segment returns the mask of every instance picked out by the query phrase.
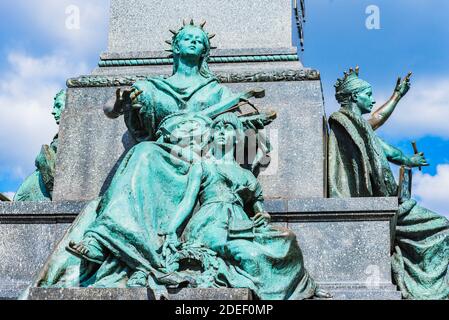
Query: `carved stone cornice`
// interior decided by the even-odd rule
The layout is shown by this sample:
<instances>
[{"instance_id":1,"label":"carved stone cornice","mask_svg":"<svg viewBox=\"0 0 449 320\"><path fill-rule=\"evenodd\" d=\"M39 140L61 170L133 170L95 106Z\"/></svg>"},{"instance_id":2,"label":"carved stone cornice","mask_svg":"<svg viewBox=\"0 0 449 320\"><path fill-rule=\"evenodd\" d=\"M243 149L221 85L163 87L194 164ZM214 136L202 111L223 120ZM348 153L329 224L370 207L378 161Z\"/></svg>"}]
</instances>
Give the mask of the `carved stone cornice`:
<instances>
[{"instance_id":1,"label":"carved stone cornice","mask_svg":"<svg viewBox=\"0 0 449 320\"><path fill-rule=\"evenodd\" d=\"M320 75L319 71L312 69L301 69L297 70L282 70L255 72L217 72L216 75L220 83L237 83L260 82L271 82L294 81L307 81L320 80ZM125 86L129 86L140 80L144 80L150 77L158 76L167 77L170 75L155 75L119 75L115 76L109 75L96 75L84 76L73 78L67 80L67 87L71 88L84 87L104 87Z\"/></svg>"}]
</instances>

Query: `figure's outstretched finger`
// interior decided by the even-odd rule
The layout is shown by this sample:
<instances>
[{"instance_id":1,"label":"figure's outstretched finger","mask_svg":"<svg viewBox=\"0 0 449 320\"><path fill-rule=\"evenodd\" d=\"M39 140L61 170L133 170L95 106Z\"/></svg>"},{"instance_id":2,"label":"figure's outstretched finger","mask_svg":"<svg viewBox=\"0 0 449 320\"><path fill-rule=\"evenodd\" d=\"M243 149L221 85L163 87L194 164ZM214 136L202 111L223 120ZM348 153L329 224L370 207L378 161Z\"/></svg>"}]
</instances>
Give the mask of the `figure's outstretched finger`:
<instances>
[{"instance_id":1,"label":"figure's outstretched finger","mask_svg":"<svg viewBox=\"0 0 449 320\"><path fill-rule=\"evenodd\" d=\"M405 77L405 81L409 82L411 78L412 74L412 72L408 72L407 76Z\"/></svg>"},{"instance_id":2,"label":"figure's outstretched finger","mask_svg":"<svg viewBox=\"0 0 449 320\"><path fill-rule=\"evenodd\" d=\"M400 86L401 82L401 77L398 77L396 85L396 89L397 88Z\"/></svg>"},{"instance_id":3,"label":"figure's outstretched finger","mask_svg":"<svg viewBox=\"0 0 449 320\"><path fill-rule=\"evenodd\" d=\"M258 213L254 216L254 218L255 220L259 218L260 217L262 217L262 213L260 212Z\"/></svg>"},{"instance_id":4,"label":"figure's outstretched finger","mask_svg":"<svg viewBox=\"0 0 449 320\"><path fill-rule=\"evenodd\" d=\"M266 221L264 217L259 217L261 218L256 219L254 223L255 225L260 226L264 224L265 222Z\"/></svg>"},{"instance_id":5,"label":"figure's outstretched finger","mask_svg":"<svg viewBox=\"0 0 449 320\"><path fill-rule=\"evenodd\" d=\"M138 97L144 92L140 90L137 91L134 91L131 95L130 97L132 101L133 100L134 100Z\"/></svg>"}]
</instances>

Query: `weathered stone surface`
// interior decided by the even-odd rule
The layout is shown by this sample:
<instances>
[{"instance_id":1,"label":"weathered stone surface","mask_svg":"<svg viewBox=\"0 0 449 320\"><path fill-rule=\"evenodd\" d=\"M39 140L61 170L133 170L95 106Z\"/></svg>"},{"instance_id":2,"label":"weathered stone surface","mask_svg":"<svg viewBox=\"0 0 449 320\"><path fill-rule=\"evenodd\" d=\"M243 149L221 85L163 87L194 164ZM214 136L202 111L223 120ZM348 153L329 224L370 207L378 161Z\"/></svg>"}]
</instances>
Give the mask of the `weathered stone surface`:
<instances>
[{"instance_id":1,"label":"weathered stone surface","mask_svg":"<svg viewBox=\"0 0 449 320\"><path fill-rule=\"evenodd\" d=\"M287 211L271 212L274 222L294 231L304 255L306 268L317 282L330 285L335 284L351 284L359 286L391 286L392 282L391 273L390 253L395 225L395 218L398 207L397 198L350 198L346 199L298 199L287 201Z\"/></svg>"},{"instance_id":2,"label":"weathered stone surface","mask_svg":"<svg viewBox=\"0 0 449 320\"><path fill-rule=\"evenodd\" d=\"M237 0L222 1L218 0L209 0L206 4L200 1L192 0L148 0L144 1L138 0L112 0L108 51L113 52L145 51L150 50L163 50L168 48L163 42L170 38L171 34L168 29L178 29L182 24L182 18L186 18L189 23L191 17L198 23L203 19L207 20L206 30L217 35L213 40L213 45L223 49L238 48L257 48L292 47L292 11L290 1L282 0L261 0L257 1Z\"/></svg>"},{"instance_id":3,"label":"weathered stone surface","mask_svg":"<svg viewBox=\"0 0 449 320\"><path fill-rule=\"evenodd\" d=\"M336 298L381 298L382 293L387 300L398 296L391 282L390 270L390 233L394 228L394 218L397 207L397 198L361 198L359 199L293 199L289 200L275 199L266 201L266 208L272 215L273 221L276 225L291 228L296 234L305 259L306 267L319 284L336 294ZM68 203L17 203L0 205L0 232L3 236L0 240L0 275L0 299L15 298L27 287L45 262L56 244L78 212L86 205L82 202L70 202ZM184 291L172 298L181 297L188 292ZM192 297L198 292L187 294Z\"/></svg>"},{"instance_id":4,"label":"weathered stone surface","mask_svg":"<svg viewBox=\"0 0 449 320\"><path fill-rule=\"evenodd\" d=\"M107 289L85 288L61 289L30 288L29 300L155 300L153 292L147 289ZM170 292L170 300L252 300L252 295L249 289L230 289L226 288L224 289L183 289L176 292Z\"/></svg>"},{"instance_id":5,"label":"weathered stone surface","mask_svg":"<svg viewBox=\"0 0 449 320\"><path fill-rule=\"evenodd\" d=\"M30 284L31 280L42 267L46 260L77 214L81 211L85 204L76 202L64 203L51 203L18 202L14 203L0 203L0 299L14 299Z\"/></svg>"},{"instance_id":6,"label":"weathered stone surface","mask_svg":"<svg viewBox=\"0 0 449 320\"><path fill-rule=\"evenodd\" d=\"M77 215L87 203L80 201L72 201L58 202L18 202L0 203L0 224L6 224L14 218L26 220L28 216L33 219L39 216L43 218L48 217L49 219L66 216Z\"/></svg>"},{"instance_id":7,"label":"weathered stone surface","mask_svg":"<svg viewBox=\"0 0 449 320\"><path fill-rule=\"evenodd\" d=\"M219 48L211 50L211 57L233 57L237 56L260 55L268 55L291 54L297 54L298 52L297 47L287 47L281 48L276 47L272 48L243 48L225 49ZM167 58L171 56L171 53L166 51L150 51L147 50L143 51L121 52L105 52L100 55L100 60L130 59L162 58Z\"/></svg>"},{"instance_id":8,"label":"weathered stone surface","mask_svg":"<svg viewBox=\"0 0 449 320\"><path fill-rule=\"evenodd\" d=\"M255 83L232 83L227 85L235 92L244 91L258 86L266 89L266 98L254 101L262 111L274 110L278 112L278 118L266 131L273 145L272 164L260 177L266 198L278 198L289 199L307 197L323 197L326 167L324 142L326 134L324 128L324 107L320 80L312 81L269 82ZM59 137L60 141L53 197L56 201L77 200L90 200L102 194L106 189L122 158L133 144L127 133L123 117L113 120L106 118L102 109L104 104L115 97L115 87L90 88L70 88L67 93L68 97L67 105L62 117Z\"/></svg>"},{"instance_id":9,"label":"weathered stone surface","mask_svg":"<svg viewBox=\"0 0 449 320\"><path fill-rule=\"evenodd\" d=\"M110 99L115 97L115 88L78 88L68 90L66 108L62 116L59 137L60 142L57 156L55 182L53 197L54 201L71 200L91 200L103 192L109 183L125 151L132 146L133 142L129 139L123 117L113 120L106 117L102 109L103 105Z\"/></svg>"}]
</instances>

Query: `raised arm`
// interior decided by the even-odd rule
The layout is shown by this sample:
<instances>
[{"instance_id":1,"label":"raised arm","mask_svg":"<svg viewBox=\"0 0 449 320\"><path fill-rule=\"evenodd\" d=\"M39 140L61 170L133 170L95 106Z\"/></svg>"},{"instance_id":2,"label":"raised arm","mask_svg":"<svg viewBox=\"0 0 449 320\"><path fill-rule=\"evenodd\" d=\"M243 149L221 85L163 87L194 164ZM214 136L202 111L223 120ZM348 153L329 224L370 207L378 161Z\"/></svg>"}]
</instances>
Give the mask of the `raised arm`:
<instances>
[{"instance_id":1,"label":"raised arm","mask_svg":"<svg viewBox=\"0 0 449 320\"><path fill-rule=\"evenodd\" d=\"M374 130L376 130L382 126L391 116L400 100L403 98L410 88L410 79L412 74L411 72L401 81L400 77L398 78L396 86L393 94L389 100L382 106L373 113L371 117L368 121Z\"/></svg>"},{"instance_id":2,"label":"raised arm","mask_svg":"<svg viewBox=\"0 0 449 320\"><path fill-rule=\"evenodd\" d=\"M430 166L429 165L422 152L414 155L410 157L406 155L399 149L391 145L380 139L381 144L384 152L388 160L393 163L399 165L404 165L410 167Z\"/></svg>"}]
</instances>

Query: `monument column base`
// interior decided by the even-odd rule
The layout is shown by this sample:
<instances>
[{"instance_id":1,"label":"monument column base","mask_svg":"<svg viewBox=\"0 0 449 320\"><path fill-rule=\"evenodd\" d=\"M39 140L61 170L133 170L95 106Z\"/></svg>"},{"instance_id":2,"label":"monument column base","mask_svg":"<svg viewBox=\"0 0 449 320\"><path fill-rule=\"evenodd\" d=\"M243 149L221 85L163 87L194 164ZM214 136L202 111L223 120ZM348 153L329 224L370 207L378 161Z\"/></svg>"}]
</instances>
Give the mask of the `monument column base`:
<instances>
[{"instance_id":1,"label":"monument column base","mask_svg":"<svg viewBox=\"0 0 449 320\"><path fill-rule=\"evenodd\" d=\"M152 290L143 288L129 289L120 288L122 289L76 288L65 289L53 288L31 288L29 293L28 300L132 300L141 301L156 300L155 296ZM173 300L252 300L252 295L250 290L246 289L233 289L225 288L223 289L183 289L175 291L169 291L169 299Z\"/></svg>"}]
</instances>

